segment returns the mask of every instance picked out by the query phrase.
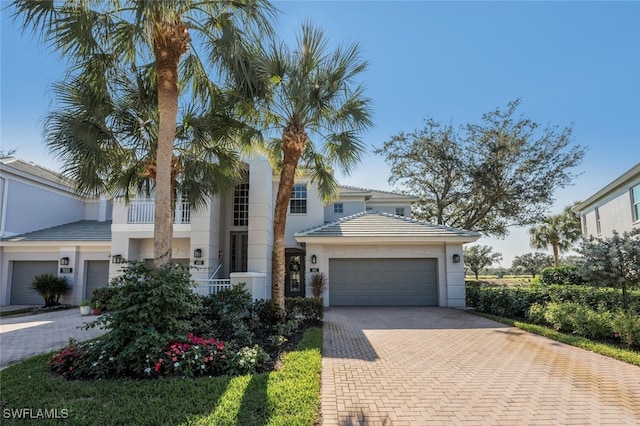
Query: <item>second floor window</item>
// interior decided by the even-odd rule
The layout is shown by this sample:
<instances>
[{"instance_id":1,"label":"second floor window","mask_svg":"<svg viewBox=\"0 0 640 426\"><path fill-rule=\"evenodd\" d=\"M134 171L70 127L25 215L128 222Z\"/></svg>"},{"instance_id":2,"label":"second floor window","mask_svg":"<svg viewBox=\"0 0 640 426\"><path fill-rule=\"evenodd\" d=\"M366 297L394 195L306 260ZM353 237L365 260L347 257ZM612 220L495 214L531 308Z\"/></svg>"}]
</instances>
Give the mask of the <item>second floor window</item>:
<instances>
[{"instance_id":1,"label":"second floor window","mask_svg":"<svg viewBox=\"0 0 640 426\"><path fill-rule=\"evenodd\" d=\"M595 211L596 227L597 235L601 235L601 226L599 209L597 208L596 207Z\"/></svg>"},{"instance_id":2,"label":"second floor window","mask_svg":"<svg viewBox=\"0 0 640 426\"><path fill-rule=\"evenodd\" d=\"M343 213L343 203L334 203L333 208L333 212L336 213Z\"/></svg>"},{"instance_id":3,"label":"second floor window","mask_svg":"<svg viewBox=\"0 0 640 426\"><path fill-rule=\"evenodd\" d=\"M399 216L405 216L405 209L403 208L396 208L396 215Z\"/></svg>"},{"instance_id":4,"label":"second floor window","mask_svg":"<svg viewBox=\"0 0 640 426\"><path fill-rule=\"evenodd\" d=\"M306 185L302 184L295 184L292 191L290 202L290 214L307 214L307 190Z\"/></svg>"},{"instance_id":5,"label":"second floor window","mask_svg":"<svg viewBox=\"0 0 640 426\"><path fill-rule=\"evenodd\" d=\"M233 211L233 226L248 226L248 217L249 195L249 183L243 183L236 186L234 190Z\"/></svg>"}]
</instances>

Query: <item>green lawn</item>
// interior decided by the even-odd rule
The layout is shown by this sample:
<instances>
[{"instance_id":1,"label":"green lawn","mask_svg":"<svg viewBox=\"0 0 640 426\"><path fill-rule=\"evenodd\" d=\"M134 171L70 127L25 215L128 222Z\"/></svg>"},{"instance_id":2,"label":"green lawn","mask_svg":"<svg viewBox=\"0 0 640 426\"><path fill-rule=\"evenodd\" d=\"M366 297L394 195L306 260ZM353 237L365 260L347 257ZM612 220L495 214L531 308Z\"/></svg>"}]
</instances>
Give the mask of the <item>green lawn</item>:
<instances>
[{"instance_id":1,"label":"green lawn","mask_svg":"<svg viewBox=\"0 0 640 426\"><path fill-rule=\"evenodd\" d=\"M46 415L45 410L68 418L64 420L32 420L33 424L106 425L312 425L317 424L320 400L322 330L318 328L308 330L296 350L285 355L282 368L276 372L230 378L166 379L151 381L117 380L93 381L69 381L49 374L47 364L48 355L38 356L0 371L0 406L2 413L1 425L24 424L23 420L9 418L12 410L31 409L31 416Z\"/></svg>"}]
</instances>

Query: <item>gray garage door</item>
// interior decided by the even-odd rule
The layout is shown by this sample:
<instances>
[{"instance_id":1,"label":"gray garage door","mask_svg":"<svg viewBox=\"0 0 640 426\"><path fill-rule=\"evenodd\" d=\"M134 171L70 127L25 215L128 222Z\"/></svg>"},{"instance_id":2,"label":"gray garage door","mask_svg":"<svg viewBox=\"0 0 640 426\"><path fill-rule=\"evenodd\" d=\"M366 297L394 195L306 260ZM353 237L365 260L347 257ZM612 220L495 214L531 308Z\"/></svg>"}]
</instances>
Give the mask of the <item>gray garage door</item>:
<instances>
[{"instance_id":1,"label":"gray garage door","mask_svg":"<svg viewBox=\"0 0 640 426\"><path fill-rule=\"evenodd\" d=\"M90 300L93 294L93 290L99 287L103 287L108 284L109 272L109 261L87 261L87 274L85 294L85 299Z\"/></svg>"},{"instance_id":2,"label":"gray garage door","mask_svg":"<svg viewBox=\"0 0 640 426\"><path fill-rule=\"evenodd\" d=\"M11 293L11 304L22 305L22 304L29 305L33 304L38 305L44 305L44 299L37 293L32 291L31 286L34 276L46 273L57 274L57 261L13 261L13 267Z\"/></svg>"},{"instance_id":3,"label":"gray garage door","mask_svg":"<svg viewBox=\"0 0 640 426\"><path fill-rule=\"evenodd\" d=\"M438 305L436 259L329 259L329 279L330 283L329 304L333 306L365 305L374 306L418 305L422 306L431 305Z\"/></svg>"}]
</instances>

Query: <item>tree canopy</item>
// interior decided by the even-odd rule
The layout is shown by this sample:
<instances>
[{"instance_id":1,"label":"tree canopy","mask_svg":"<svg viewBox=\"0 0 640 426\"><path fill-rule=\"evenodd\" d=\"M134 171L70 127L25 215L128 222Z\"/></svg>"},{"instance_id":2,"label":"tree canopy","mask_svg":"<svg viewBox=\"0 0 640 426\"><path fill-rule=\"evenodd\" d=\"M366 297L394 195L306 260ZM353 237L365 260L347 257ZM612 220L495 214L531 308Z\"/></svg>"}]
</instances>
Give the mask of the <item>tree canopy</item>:
<instances>
[{"instance_id":1,"label":"tree canopy","mask_svg":"<svg viewBox=\"0 0 640 426\"><path fill-rule=\"evenodd\" d=\"M493 252L493 247L486 245L476 245L463 249L464 257L464 266L474 273L476 280L478 279L479 273L482 269L502 260L502 253Z\"/></svg>"},{"instance_id":2,"label":"tree canopy","mask_svg":"<svg viewBox=\"0 0 640 426\"><path fill-rule=\"evenodd\" d=\"M557 214L544 217L540 223L530 228L530 243L533 248L540 249L544 249L551 246L554 258L554 266L559 266L560 258L558 253L570 250L573 245L581 237L581 226L579 217L576 213L572 211L572 207L581 202L575 202L574 204L566 207L562 213Z\"/></svg>"},{"instance_id":3,"label":"tree canopy","mask_svg":"<svg viewBox=\"0 0 640 426\"><path fill-rule=\"evenodd\" d=\"M458 128L430 119L426 119L424 128L407 134L401 131L374 152L384 156L391 169L390 183L419 198L414 213L417 218L439 224L482 232L485 236L505 237L510 226L524 226L536 223L545 213L554 200L553 195L556 190L568 186L576 175L570 170L581 162L586 149L572 143L572 127L559 128L553 125L544 126L516 114L521 100L509 102L505 110L499 109L483 114L481 124L468 124Z\"/></svg>"}]
</instances>

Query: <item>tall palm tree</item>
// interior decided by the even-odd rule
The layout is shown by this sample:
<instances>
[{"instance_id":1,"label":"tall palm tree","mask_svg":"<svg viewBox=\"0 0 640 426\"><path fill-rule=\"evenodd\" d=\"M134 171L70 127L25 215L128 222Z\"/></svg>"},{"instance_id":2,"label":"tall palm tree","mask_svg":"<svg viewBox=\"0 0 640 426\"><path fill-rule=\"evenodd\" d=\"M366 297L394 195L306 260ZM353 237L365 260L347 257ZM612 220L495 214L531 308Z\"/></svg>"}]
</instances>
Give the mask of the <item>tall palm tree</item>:
<instances>
[{"instance_id":1,"label":"tall palm tree","mask_svg":"<svg viewBox=\"0 0 640 426\"><path fill-rule=\"evenodd\" d=\"M265 108L261 109L263 122L269 124L270 130L282 135L270 141L268 148L272 162L280 175L274 211L274 241L272 257L272 303L280 314L284 314L285 244L284 240L287 212L297 168L302 165L310 174L311 182L316 183L323 200L327 201L336 195L337 185L329 167L336 165L348 173L357 163L365 147L359 138L359 133L371 125L370 101L364 95L364 88L354 80L366 69L367 63L360 58L359 46L355 44L330 50L328 41L323 32L309 24L303 24L294 51L282 44L270 46L260 62L261 70L271 85L271 95Z\"/></svg>"},{"instance_id":2,"label":"tall palm tree","mask_svg":"<svg viewBox=\"0 0 640 426\"><path fill-rule=\"evenodd\" d=\"M60 107L48 114L45 123L46 146L64 163L63 172L78 182L78 191L104 193L114 196L122 195L128 201L132 195L152 194L156 172L155 155L158 131L158 107L153 68L146 67L138 70L122 70L111 83L112 89L107 92L98 88L82 75L53 85ZM228 101L219 98L216 102L217 109L192 107L183 109L179 115L172 165L171 188L172 207L178 194L196 209L201 206L215 193L229 191L241 177L239 151L250 144L257 131L234 118L232 107L224 108Z\"/></svg>"},{"instance_id":3,"label":"tall palm tree","mask_svg":"<svg viewBox=\"0 0 640 426\"><path fill-rule=\"evenodd\" d=\"M572 246L581 236L580 220L571 209L572 206L567 206L561 214L545 217L539 225L530 228L530 244L533 248L540 249L545 249L550 246L552 247L554 259L554 266L559 266L559 253L568 251Z\"/></svg>"},{"instance_id":4,"label":"tall palm tree","mask_svg":"<svg viewBox=\"0 0 640 426\"><path fill-rule=\"evenodd\" d=\"M24 30L35 30L42 33L42 39L69 60L72 69L82 69L85 74L95 71L94 82L100 87L108 88L108 84L100 84L105 76L104 70L112 64L120 65L113 69L121 69L123 64L153 63L157 77L158 131L154 162L156 167L154 178L155 199L154 254L156 266L170 262L172 239L172 222L171 185L174 160L174 145L180 90L179 70L190 76L188 93L206 98L216 87L207 76L206 67L200 60L199 52L212 63L217 65L217 70L237 81L243 82L243 88L256 88L250 83L245 83L247 61L244 54L245 37L251 33L271 33L270 19L275 9L265 0L174 0L152 1L118 0L103 2L92 0L41 1L37 0L13 0L12 5L15 9L14 18L22 18ZM199 42L192 43L192 36L199 37Z\"/></svg>"}]
</instances>

